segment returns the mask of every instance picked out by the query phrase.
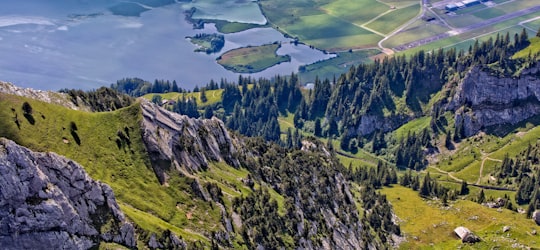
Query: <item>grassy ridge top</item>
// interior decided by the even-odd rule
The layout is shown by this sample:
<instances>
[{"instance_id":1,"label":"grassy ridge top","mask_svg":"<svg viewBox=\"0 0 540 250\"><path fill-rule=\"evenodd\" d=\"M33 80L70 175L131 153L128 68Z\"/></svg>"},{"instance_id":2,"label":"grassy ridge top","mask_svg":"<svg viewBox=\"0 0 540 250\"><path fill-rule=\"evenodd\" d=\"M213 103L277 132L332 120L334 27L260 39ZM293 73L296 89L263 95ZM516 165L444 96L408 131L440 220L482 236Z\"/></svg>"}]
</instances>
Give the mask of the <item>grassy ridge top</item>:
<instances>
[{"instance_id":1,"label":"grassy ridge top","mask_svg":"<svg viewBox=\"0 0 540 250\"><path fill-rule=\"evenodd\" d=\"M172 100L178 100L184 97L187 99L190 98L194 98L197 102L198 107L202 108L206 106L216 104L214 103L221 102L222 97L223 89L217 89L215 90L206 90L206 94L207 100L206 102L202 102L201 97L201 92L179 93L180 92L158 93L150 93L143 96L146 100L151 100L154 95L160 95L163 99Z\"/></svg>"}]
</instances>

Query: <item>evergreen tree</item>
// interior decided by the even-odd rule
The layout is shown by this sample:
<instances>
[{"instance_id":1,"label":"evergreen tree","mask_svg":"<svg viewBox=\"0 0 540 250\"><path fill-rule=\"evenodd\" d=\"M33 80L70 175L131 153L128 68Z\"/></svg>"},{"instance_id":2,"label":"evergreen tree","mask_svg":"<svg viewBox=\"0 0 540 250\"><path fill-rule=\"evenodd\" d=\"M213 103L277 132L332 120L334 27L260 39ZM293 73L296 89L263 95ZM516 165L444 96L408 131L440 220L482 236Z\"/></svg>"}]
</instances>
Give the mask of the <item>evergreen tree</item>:
<instances>
[{"instance_id":1,"label":"evergreen tree","mask_svg":"<svg viewBox=\"0 0 540 250\"><path fill-rule=\"evenodd\" d=\"M429 173L429 171L424 177L424 179L420 187L420 195L426 197L430 196L431 192L431 179Z\"/></svg>"},{"instance_id":2,"label":"evergreen tree","mask_svg":"<svg viewBox=\"0 0 540 250\"><path fill-rule=\"evenodd\" d=\"M483 189L482 188L478 195L477 202L481 204L484 203L486 198L485 199L485 194Z\"/></svg>"},{"instance_id":3,"label":"evergreen tree","mask_svg":"<svg viewBox=\"0 0 540 250\"><path fill-rule=\"evenodd\" d=\"M161 105L162 101L162 96L160 95L153 95L151 101L156 104L159 105Z\"/></svg>"},{"instance_id":4,"label":"evergreen tree","mask_svg":"<svg viewBox=\"0 0 540 250\"><path fill-rule=\"evenodd\" d=\"M206 119L210 119L214 116L213 109L212 107L208 106L207 106L204 111L204 118Z\"/></svg>"},{"instance_id":5,"label":"evergreen tree","mask_svg":"<svg viewBox=\"0 0 540 250\"><path fill-rule=\"evenodd\" d=\"M202 88L201 91L200 96L201 102L206 103L208 100L206 94L206 88Z\"/></svg>"},{"instance_id":6,"label":"evergreen tree","mask_svg":"<svg viewBox=\"0 0 540 250\"><path fill-rule=\"evenodd\" d=\"M321 120L318 118L315 119L314 128L314 135L318 137L321 137L322 135L322 131Z\"/></svg>"},{"instance_id":7,"label":"evergreen tree","mask_svg":"<svg viewBox=\"0 0 540 250\"><path fill-rule=\"evenodd\" d=\"M466 182L463 180L462 179L460 191L460 195L467 195L469 192L469 190L467 182Z\"/></svg>"},{"instance_id":8,"label":"evergreen tree","mask_svg":"<svg viewBox=\"0 0 540 250\"><path fill-rule=\"evenodd\" d=\"M179 92L179 88L177 84L176 80L173 80L172 85L172 92Z\"/></svg>"}]
</instances>

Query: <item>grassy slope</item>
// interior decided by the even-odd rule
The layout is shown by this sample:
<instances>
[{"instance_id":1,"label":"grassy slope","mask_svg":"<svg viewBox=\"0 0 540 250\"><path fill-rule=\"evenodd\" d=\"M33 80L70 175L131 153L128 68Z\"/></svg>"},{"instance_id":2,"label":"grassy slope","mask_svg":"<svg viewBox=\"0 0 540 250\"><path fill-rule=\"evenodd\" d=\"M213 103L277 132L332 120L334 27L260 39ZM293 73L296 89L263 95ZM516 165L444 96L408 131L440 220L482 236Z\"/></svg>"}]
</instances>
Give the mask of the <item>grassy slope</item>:
<instances>
[{"instance_id":1,"label":"grassy slope","mask_svg":"<svg viewBox=\"0 0 540 250\"><path fill-rule=\"evenodd\" d=\"M531 43L528 47L520 51L513 56L513 58L524 58L528 56L530 55L528 54L534 55L540 53L540 37L532 37L534 38L530 39Z\"/></svg>"},{"instance_id":2,"label":"grassy slope","mask_svg":"<svg viewBox=\"0 0 540 250\"><path fill-rule=\"evenodd\" d=\"M101 113L90 113L71 110L66 108L12 95L0 94L0 136L15 140L18 143L38 151L52 151L72 159L83 165L92 178L105 182L112 187L123 210L129 218L142 228L151 232L159 232L168 229L190 241L196 240L209 241L201 234L221 228L219 208L199 199L186 191L191 189L187 178L171 172L168 186L161 186L149 164L139 131L141 116L139 104L113 112ZM219 173L228 173L229 177L216 179L222 187L236 188L243 185L239 178L245 177L245 171L238 171L226 165L212 168L202 176L211 175L215 171ZM129 130L131 145L119 148L115 142L117 131L125 129L126 126ZM33 106L35 123L31 124L23 117L21 107L25 100ZM75 122L78 128L77 134L82 144L77 145L69 130L70 122ZM224 197L230 203L231 198L250 191L240 187L241 192L234 193L230 196ZM20 130L13 119L16 113L20 122ZM70 143L64 143L62 138L66 138Z\"/></svg>"},{"instance_id":3,"label":"grassy slope","mask_svg":"<svg viewBox=\"0 0 540 250\"><path fill-rule=\"evenodd\" d=\"M454 249L458 248L471 249L489 249L495 247L502 249L510 249L515 242L528 246L539 246L538 236L531 235L532 230L539 228L532 220L526 219L524 215L504 209L500 213L495 209L491 209L470 201L462 200L451 202L448 208L443 208L439 202L422 200L416 192L404 187L397 186L382 190L392 204L400 222L402 232L407 238L407 242L400 245L400 249ZM473 245L463 244L452 231L459 226L465 226L481 237L482 242ZM502 233L503 226L510 226L510 232Z\"/></svg>"}]
</instances>

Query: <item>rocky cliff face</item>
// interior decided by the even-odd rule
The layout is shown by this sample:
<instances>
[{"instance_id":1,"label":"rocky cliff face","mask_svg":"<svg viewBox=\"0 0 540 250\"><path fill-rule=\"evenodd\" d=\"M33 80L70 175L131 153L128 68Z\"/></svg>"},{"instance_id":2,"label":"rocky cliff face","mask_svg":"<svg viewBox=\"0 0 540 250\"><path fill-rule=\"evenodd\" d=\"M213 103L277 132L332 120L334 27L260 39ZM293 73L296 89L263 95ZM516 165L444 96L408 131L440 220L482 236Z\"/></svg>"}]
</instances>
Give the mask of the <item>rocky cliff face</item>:
<instances>
[{"instance_id":1,"label":"rocky cliff face","mask_svg":"<svg viewBox=\"0 0 540 250\"><path fill-rule=\"evenodd\" d=\"M235 145L239 143L231 138L222 121L216 118L210 119L194 119L165 110L150 102L142 100L141 103L143 114L142 128L143 132L143 139L152 162L153 167L156 174L162 183L166 182L166 170L173 168L187 175L206 169L211 161L217 162L224 161L231 166L238 167L240 163L234 156L237 152Z\"/></svg>"},{"instance_id":2,"label":"rocky cliff face","mask_svg":"<svg viewBox=\"0 0 540 250\"><path fill-rule=\"evenodd\" d=\"M486 127L505 124L514 124L536 115L540 114L540 66L538 64L522 71L519 77L505 78L500 78L480 69L479 67L473 67L457 87L455 93L447 106L447 110L451 110L456 112L456 125L463 124L465 136L471 136Z\"/></svg>"},{"instance_id":3,"label":"rocky cliff face","mask_svg":"<svg viewBox=\"0 0 540 250\"><path fill-rule=\"evenodd\" d=\"M53 153L35 153L6 139L0 138L0 246L4 249L87 249L97 246L100 241L115 242L130 247L136 246L136 240L133 226L127 221L118 206L111 188L105 184L92 180L79 164Z\"/></svg>"},{"instance_id":4,"label":"rocky cliff face","mask_svg":"<svg viewBox=\"0 0 540 250\"><path fill-rule=\"evenodd\" d=\"M361 117L359 124L356 130L354 135L369 135L377 130L381 130L384 132L392 131L398 128L413 118L405 115L396 115L385 117L384 116L370 115L366 114Z\"/></svg>"}]
</instances>

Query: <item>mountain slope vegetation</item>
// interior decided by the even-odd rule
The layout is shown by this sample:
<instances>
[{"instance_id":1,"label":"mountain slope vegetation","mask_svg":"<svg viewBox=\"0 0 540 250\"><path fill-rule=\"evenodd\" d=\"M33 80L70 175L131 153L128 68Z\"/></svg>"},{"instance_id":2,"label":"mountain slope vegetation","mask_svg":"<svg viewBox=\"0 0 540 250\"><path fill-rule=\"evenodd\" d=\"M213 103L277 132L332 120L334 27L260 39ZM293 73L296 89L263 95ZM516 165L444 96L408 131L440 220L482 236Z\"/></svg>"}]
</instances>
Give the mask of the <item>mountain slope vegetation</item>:
<instances>
[{"instance_id":1,"label":"mountain slope vegetation","mask_svg":"<svg viewBox=\"0 0 540 250\"><path fill-rule=\"evenodd\" d=\"M538 54L526 52L538 45L537 38L529 40L524 29L520 34L500 34L483 42L475 42L467 51L445 50L417 53L408 58L404 56L384 59L372 64L354 66L347 73L333 79L317 79L312 89L298 88L296 75L269 80L239 77L237 85L223 82L202 88L208 90L222 90L222 99L199 110L199 116L218 116L229 128L251 136L260 136L292 149L306 136L313 136L327 143L327 147L333 149L351 174L358 168L366 174L382 162L399 169L400 183L416 192L427 204L443 211L459 204L492 214L491 204L501 199L500 209L506 209L499 221L507 221L506 216L510 216L528 227L517 227L515 234L508 234L503 240L497 236L500 225L483 220L470 228L478 231L485 242L483 246L510 247L515 240L524 246L535 246L534 235L535 225L528 219L539 206L536 201L538 190L536 139L538 135ZM402 245L420 247L435 244L442 247L457 244L449 226L445 226L449 236L439 241L424 241ZM427 229L405 226L403 231L410 242L416 233ZM352 174L351 180L358 182L371 179L365 176ZM374 187L380 186L381 177L369 182ZM393 206L401 204L392 192ZM472 202L466 203L452 201L461 198ZM396 207L398 217L404 207ZM391 192L400 188L385 189L384 193ZM439 223L449 223L446 218ZM466 216L458 211L458 216Z\"/></svg>"},{"instance_id":2,"label":"mountain slope vegetation","mask_svg":"<svg viewBox=\"0 0 540 250\"><path fill-rule=\"evenodd\" d=\"M228 248L253 248L259 246L272 247L276 246L313 248L343 246L350 248L379 247L392 244L394 234L400 234L391 220L391 208L384 197L367 207L366 211L379 211L368 220L358 210L358 201L349 190L348 172L322 143L309 139L301 139L291 150L259 139L252 139L228 133L220 120L197 120L171 113L143 100L115 111L97 112L78 111L24 97L0 93L0 136L12 139L18 143L39 151L53 151L79 162L92 177L111 185L123 211L136 227L139 245L154 247L206 248L213 246ZM171 158L160 158L168 149L172 149ZM377 210L380 205L386 209Z\"/></svg>"}]
</instances>

